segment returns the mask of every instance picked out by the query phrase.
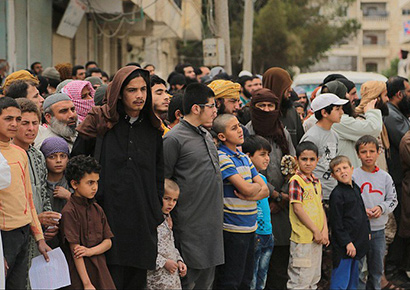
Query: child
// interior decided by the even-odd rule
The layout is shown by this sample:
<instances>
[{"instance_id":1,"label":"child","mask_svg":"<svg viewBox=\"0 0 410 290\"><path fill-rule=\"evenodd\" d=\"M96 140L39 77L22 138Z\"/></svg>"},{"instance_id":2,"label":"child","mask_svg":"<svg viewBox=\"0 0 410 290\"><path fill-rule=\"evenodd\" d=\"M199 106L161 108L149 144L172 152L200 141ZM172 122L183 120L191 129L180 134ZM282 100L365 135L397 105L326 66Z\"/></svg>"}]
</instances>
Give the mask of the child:
<instances>
[{"instance_id":1,"label":"child","mask_svg":"<svg viewBox=\"0 0 410 290\"><path fill-rule=\"evenodd\" d=\"M101 167L93 157L86 157L82 154L71 159L67 165L66 176L68 182L74 190L74 193L62 211L61 228L61 243L69 265L71 284L67 289L116 289L107 266L104 253L111 248L111 239L113 235L108 224L104 211L95 201L94 197L98 189L99 174Z\"/></svg>"},{"instance_id":2,"label":"child","mask_svg":"<svg viewBox=\"0 0 410 290\"><path fill-rule=\"evenodd\" d=\"M147 271L147 289L161 289L165 290L170 289L181 289L181 282L179 276L183 277L186 275L187 269L178 250L175 246L174 236L172 230L172 220L170 216L170 213L176 204L179 196L180 190L177 184L173 181L169 179L165 179L162 211L165 218L164 222L158 226L158 253L156 261L156 269Z\"/></svg>"},{"instance_id":3,"label":"child","mask_svg":"<svg viewBox=\"0 0 410 290\"><path fill-rule=\"evenodd\" d=\"M247 155L239 151L236 146L243 144L243 131L236 117L230 114L221 114L214 121L213 128L222 143L218 149L220 167L224 184L224 239L225 261L224 265L216 266L215 285L215 289L236 289L240 288L249 289L253 277L254 259L254 249L255 231L257 227L257 209L256 200L260 200L267 197L269 193L267 186L256 170L254 166Z\"/></svg>"},{"instance_id":4,"label":"child","mask_svg":"<svg viewBox=\"0 0 410 290\"><path fill-rule=\"evenodd\" d=\"M368 276L366 285L366 289L381 289L381 278L383 274L383 261L386 246L384 230L387 222L389 213L393 212L398 203L394 183L391 176L386 172L378 168L375 164L380 153L377 139L369 135L365 135L356 142L355 148L362 165L360 168L356 168L353 173L353 179L360 188L361 194L366 210L367 215L370 221L371 234L370 247L367 257L368 272Z\"/></svg>"},{"instance_id":5,"label":"child","mask_svg":"<svg viewBox=\"0 0 410 290\"><path fill-rule=\"evenodd\" d=\"M257 201L257 206L258 210L257 219L258 227L256 231L256 237L254 255L254 268L253 279L251 285L251 289L261 290L265 288L270 259L271 257L274 245L274 241L272 231L271 217L268 197L261 200ZM269 155L272 149L272 147L266 139L258 135L254 135L247 138L242 146L242 151L248 155L258 172L262 170L266 170L270 161ZM259 173L259 176L267 183L266 177Z\"/></svg>"},{"instance_id":6,"label":"child","mask_svg":"<svg viewBox=\"0 0 410 290\"><path fill-rule=\"evenodd\" d=\"M363 201L360 195L360 190L356 183L352 181L353 167L348 158L344 156L338 156L330 161L330 167L333 177L338 181L338 185L335 187L330 196L330 224L332 232L333 258L333 268L330 289L357 289L359 278L359 262L365 255L368 250L369 244L369 223L364 206Z\"/></svg>"},{"instance_id":7,"label":"child","mask_svg":"<svg viewBox=\"0 0 410 290\"><path fill-rule=\"evenodd\" d=\"M318 162L318 147L308 140L297 145L296 150L296 157L299 168L294 176L290 179L289 192L290 203L291 205L289 215L292 228L289 263L288 270L289 280L287 284L288 289L316 289L321 276L322 245L329 245L328 233L326 217L322 204L322 188L319 179L314 176L313 172Z\"/></svg>"}]
</instances>

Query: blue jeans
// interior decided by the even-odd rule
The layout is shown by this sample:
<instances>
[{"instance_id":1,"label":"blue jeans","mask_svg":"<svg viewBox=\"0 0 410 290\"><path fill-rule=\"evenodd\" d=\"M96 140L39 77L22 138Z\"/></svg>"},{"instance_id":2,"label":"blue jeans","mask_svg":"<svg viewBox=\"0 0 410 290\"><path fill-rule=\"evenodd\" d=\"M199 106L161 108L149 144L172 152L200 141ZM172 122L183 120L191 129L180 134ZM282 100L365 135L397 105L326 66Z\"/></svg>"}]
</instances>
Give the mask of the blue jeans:
<instances>
[{"instance_id":1,"label":"blue jeans","mask_svg":"<svg viewBox=\"0 0 410 290\"><path fill-rule=\"evenodd\" d=\"M347 289L352 290L357 288L359 281L359 261L352 259L341 259L341 260L338 266L332 270L331 279L330 289Z\"/></svg>"},{"instance_id":2,"label":"blue jeans","mask_svg":"<svg viewBox=\"0 0 410 290\"><path fill-rule=\"evenodd\" d=\"M256 234L255 239L254 265L253 279L251 285L251 289L261 290L265 288L265 287L269 265L270 260L274 246L274 240L272 234L268 235L260 235Z\"/></svg>"},{"instance_id":3,"label":"blue jeans","mask_svg":"<svg viewBox=\"0 0 410 290\"><path fill-rule=\"evenodd\" d=\"M381 289L381 278L383 274L384 265L383 262L386 248L385 235L384 229L377 231L371 231L370 249L366 257L368 273L367 282L365 286L361 278L359 287L359 289ZM362 268L362 264L360 268Z\"/></svg>"}]
</instances>

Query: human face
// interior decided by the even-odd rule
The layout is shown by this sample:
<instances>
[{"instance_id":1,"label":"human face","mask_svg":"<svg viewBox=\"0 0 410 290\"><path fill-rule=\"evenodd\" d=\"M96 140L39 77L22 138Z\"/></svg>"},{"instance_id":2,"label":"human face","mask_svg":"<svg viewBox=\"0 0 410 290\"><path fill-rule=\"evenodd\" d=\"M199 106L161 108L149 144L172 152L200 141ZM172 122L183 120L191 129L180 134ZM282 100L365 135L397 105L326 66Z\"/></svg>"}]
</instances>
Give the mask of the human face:
<instances>
[{"instance_id":1,"label":"human face","mask_svg":"<svg viewBox=\"0 0 410 290\"><path fill-rule=\"evenodd\" d=\"M217 115L217 111L214 98L210 96L207 103L202 105L196 105L201 108L200 110L199 117L199 121L201 125L207 128L211 128L212 126L213 121Z\"/></svg>"},{"instance_id":2,"label":"human face","mask_svg":"<svg viewBox=\"0 0 410 290\"><path fill-rule=\"evenodd\" d=\"M409 82L406 82L405 80L404 84L405 88L403 96L405 96L407 99L408 100L410 101L410 86Z\"/></svg>"},{"instance_id":3,"label":"human face","mask_svg":"<svg viewBox=\"0 0 410 290\"><path fill-rule=\"evenodd\" d=\"M86 173L80 181L81 182L77 182L73 180L72 179L71 184L75 192L74 195L84 197L88 199L93 199L98 189L98 185L99 175L98 173Z\"/></svg>"},{"instance_id":4,"label":"human face","mask_svg":"<svg viewBox=\"0 0 410 290\"><path fill-rule=\"evenodd\" d=\"M38 133L40 121L38 116L36 113L32 112L26 112L21 114L21 120L20 125L16 134L15 138L18 142L23 144L27 147L33 143Z\"/></svg>"},{"instance_id":5,"label":"human face","mask_svg":"<svg viewBox=\"0 0 410 290\"><path fill-rule=\"evenodd\" d=\"M86 85L82 90L81 92L81 96L82 100L88 100L93 99L93 98L89 89Z\"/></svg>"},{"instance_id":6,"label":"human face","mask_svg":"<svg viewBox=\"0 0 410 290\"><path fill-rule=\"evenodd\" d=\"M355 105L357 99L358 100L359 98L357 92L357 90L354 86L353 90L352 88L348 94L348 98L352 105Z\"/></svg>"},{"instance_id":7,"label":"human face","mask_svg":"<svg viewBox=\"0 0 410 290\"><path fill-rule=\"evenodd\" d=\"M33 68L35 73L36 75L37 73L37 75L42 73L43 71L43 69L42 64L36 64L36 66L35 64Z\"/></svg>"},{"instance_id":8,"label":"human face","mask_svg":"<svg viewBox=\"0 0 410 290\"><path fill-rule=\"evenodd\" d=\"M253 155L254 156L250 156L250 158L257 171L266 170L269 164L270 160L269 151L265 149L259 149L261 150L256 150Z\"/></svg>"},{"instance_id":9,"label":"human face","mask_svg":"<svg viewBox=\"0 0 410 290\"><path fill-rule=\"evenodd\" d=\"M122 98L126 113L131 117L138 117L145 104L147 97L147 86L145 80L140 76L131 80L123 90L122 94Z\"/></svg>"},{"instance_id":10,"label":"human face","mask_svg":"<svg viewBox=\"0 0 410 290\"><path fill-rule=\"evenodd\" d=\"M307 102L307 95L305 94L302 94L298 95L298 102L302 104L304 107Z\"/></svg>"},{"instance_id":11,"label":"human face","mask_svg":"<svg viewBox=\"0 0 410 290\"><path fill-rule=\"evenodd\" d=\"M102 73L100 72L92 72L91 75L91 77L97 77L101 79L102 79Z\"/></svg>"},{"instance_id":12,"label":"human face","mask_svg":"<svg viewBox=\"0 0 410 290\"><path fill-rule=\"evenodd\" d=\"M342 106L334 106L332 109L331 113L329 115L326 111L325 114L322 113L324 117L325 118L326 118L332 123L339 123L344 112Z\"/></svg>"},{"instance_id":13,"label":"human face","mask_svg":"<svg viewBox=\"0 0 410 290\"><path fill-rule=\"evenodd\" d=\"M333 169L332 176L337 180L342 183L351 185L352 183L353 166L350 165L346 162L342 162L334 167Z\"/></svg>"},{"instance_id":14,"label":"human face","mask_svg":"<svg viewBox=\"0 0 410 290\"><path fill-rule=\"evenodd\" d=\"M102 76L103 85L104 84L108 84L109 83L109 79L105 76Z\"/></svg>"},{"instance_id":15,"label":"human face","mask_svg":"<svg viewBox=\"0 0 410 290\"><path fill-rule=\"evenodd\" d=\"M253 79L252 82L252 90L250 91L251 93L257 90L258 89L262 88L262 80L258 77L257 77Z\"/></svg>"},{"instance_id":16,"label":"human face","mask_svg":"<svg viewBox=\"0 0 410 290\"><path fill-rule=\"evenodd\" d=\"M148 70L151 76L155 74L155 69L153 66L149 66L144 69Z\"/></svg>"},{"instance_id":17,"label":"human face","mask_svg":"<svg viewBox=\"0 0 410 290\"><path fill-rule=\"evenodd\" d=\"M15 137L17 133L21 120L21 110L17 108L13 107L9 107L4 109L3 109L1 114L0 117L0 141L5 142L11 141L10 140L10 139Z\"/></svg>"},{"instance_id":18,"label":"human face","mask_svg":"<svg viewBox=\"0 0 410 290\"><path fill-rule=\"evenodd\" d=\"M166 92L166 88L164 84L157 84L151 87L153 105L154 111L158 114L160 114L168 112L168 111L170 100L168 93Z\"/></svg>"},{"instance_id":19,"label":"human face","mask_svg":"<svg viewBox=\"0 0 410 290\"><path fill-rule=\"evenodd\" d=\"M78 118L77 114L75 110L75 106L71 100L64 100L66 101L61 101L56 103L51 106L51 109L53 113L55 118L59 121L64 123L68 126L74 128L76 127L77 120ZM45 118L49 124L52 116L49 114L45 114Z\"/></svg>"},{"instance_id":20,"label":"human face","mask_svg":"<svg viewBox=\"0 0 410 290\"><path fill-rule=\"evenodd\" d=\"M84 80L86 76L86 70L84 69L78 69L76 75L75 74L75 79L80 80Z\"/></svg>"},{"instance_id":21,"label":"human face","mask_svg":"<svg viewBox=\"0 0 410 290\"><path fill-rule=\"evenodd\" d=\"M44 100L44 99L41 95L38 90L35 86L29 85L28 89L27 90L27 99L28 99L34 102L39 109L41 110Z\"/></svg>"},{"instance_id":22,"label":"human face","mask_svg":"<svg viewBox=\"0 0 410 290\"><path fill-rule=\"evenodd\" d=\"M264 111L267 112L272 112L276 110L276 106L275 103L271 102L259 102L255 104L255 107L259 108L259 109Z\"/></svg>"},{"instance_id":23,"label":"human face","mask_svg":"<svg viewBox=\"0 0 410 290\"><path fill-rule=\"evenodd\" d=\"M303 150L297 160L300 171L307 176L311 176L312 173L314 169L315 169L318 162L318 157L314 151L310 150Z\"/></svg>"},{"instance_id":24,"label":"human face","mask_svg":"<svg viewBox=\"0 0 410 290\"><path fill-rule=\"evenodd\" d=\"M50 155L46 158L46 166L49 172L51 172L55 174L59 174L65 171L68 161L68 155L65 153L61 152L57 152Z\"/></svg>"},{"instance_id":25,"label":"human face","mask_svg":"<svg viewBox=\"0 0 410 290\"><path fill-rule=\"evenodd\" d=\"M379 155L379 153L376 147L376 144L370 143L359 145L358 156L362 163L362 167L365 169L370 169L368 170L373 171L375 167L376 162Z\"/></svg>"},{"instance_id":26,"label":"human face","mask_svg":"<svg viewBox=\"0 0 410 290\"><path fill-rule=\"evenodd\" d=\"M238 111L239 111L240 107L240 99L230 98L229 99L225 99L221 100L224 102L225 109L224 113L231 114L232 114L236 116Z\"/></svg>"},{"instance_id":27,"label":"human face","mask_svg":"<svg viewBox=\"0 0 410 290\"><path fill-rule=\"evenodd\" d=\"M231 149L236 147L236 146L240 145L244 142L243 131L237 118L236 117L232 117L226 124L224 133L220 133L219 132L218 137L227 147Z\"/></svg>"},{"instance_id":28,"label":"human face","mask_svg":"<svg viewBox=\"0 0 410 290\"><path fill-rule=\"evenodd\" d=\"M172 211L176 204L178 200L179 195L179 191L172 190L168 189L166 189L164 193L163 200L162 212L165 214L168 214Z\"/></svg>"},{"instance_id":29,"label":"human face","mask_svg":"<svg viewBox=\"0 0 410 290\"><path fill-rule=\"evenodd\" d=\"M195 79L196 77L196 75L193 67L191 66L186 67L184 69L184 73L185 77L187 77L191 79Z\"/></svg>"},{"instance_id":30,"label":"human face","mask_svg":"<svg viewBox=\"0 0 410 290\"><path fill-rule=\"evenodd\" d=\"M254 91L255 91L253 87L253 81L251 80L247 81L246 81L244 85L244 89L248 91L251 95L253 92Z\"/></svg>"}]
</instances>

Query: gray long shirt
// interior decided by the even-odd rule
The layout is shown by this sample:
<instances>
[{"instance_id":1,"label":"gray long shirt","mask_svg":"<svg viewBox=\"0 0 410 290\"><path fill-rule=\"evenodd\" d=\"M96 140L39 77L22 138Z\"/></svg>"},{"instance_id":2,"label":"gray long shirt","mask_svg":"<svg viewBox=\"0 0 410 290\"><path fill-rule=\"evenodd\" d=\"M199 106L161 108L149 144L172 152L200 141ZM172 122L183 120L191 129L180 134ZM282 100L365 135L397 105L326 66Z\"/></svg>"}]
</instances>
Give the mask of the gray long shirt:
<instances>
[{"instance_id":1,"label":"gray long shirt","mask_svg":"<svg viewBox=\"0 0 410 290\"><path fill-rule=\"evenodd\" d=\"M216 266L224 263L223 236L223 186L217 150L208 131L201 127L195 127L183 120L165 135L163 144L164 150L165 177L175 180L180 188L180 195L176 207L171 213L173 219L176 244L188 268L204 269Z\"/></svg>"}]
</instances>

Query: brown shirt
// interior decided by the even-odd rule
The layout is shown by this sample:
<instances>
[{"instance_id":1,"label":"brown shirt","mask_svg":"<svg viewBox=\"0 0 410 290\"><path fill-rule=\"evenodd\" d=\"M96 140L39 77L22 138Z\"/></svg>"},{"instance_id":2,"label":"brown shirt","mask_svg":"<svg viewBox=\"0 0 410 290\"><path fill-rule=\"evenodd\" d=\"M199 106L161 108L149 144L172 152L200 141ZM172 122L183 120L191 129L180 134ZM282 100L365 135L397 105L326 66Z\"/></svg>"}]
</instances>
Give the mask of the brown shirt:
<instances>
[{"instance_id":1,"label":"brown shirt","mask_svg":"<svg viewBox=\"0 0 410 290\"><path fill-rule=\"evenodd\" d=\"M83 285L74 263L73 257L69 247L69 243L74 244L78 244L90 248L99 244L105 239L114 237L112 233L103 210L95 201L95 199L87 199L83 197L78 197L73 195L62 211L62 218L60 224L60 230L63 248L65 254L69 265L71 280L71 285L66 289L82 289ZM96 289L116 289L112 279L106 264L106 260L104 254L88 257L84 257L85 266L91 282Z\"/></svg>"}]
</instances>

